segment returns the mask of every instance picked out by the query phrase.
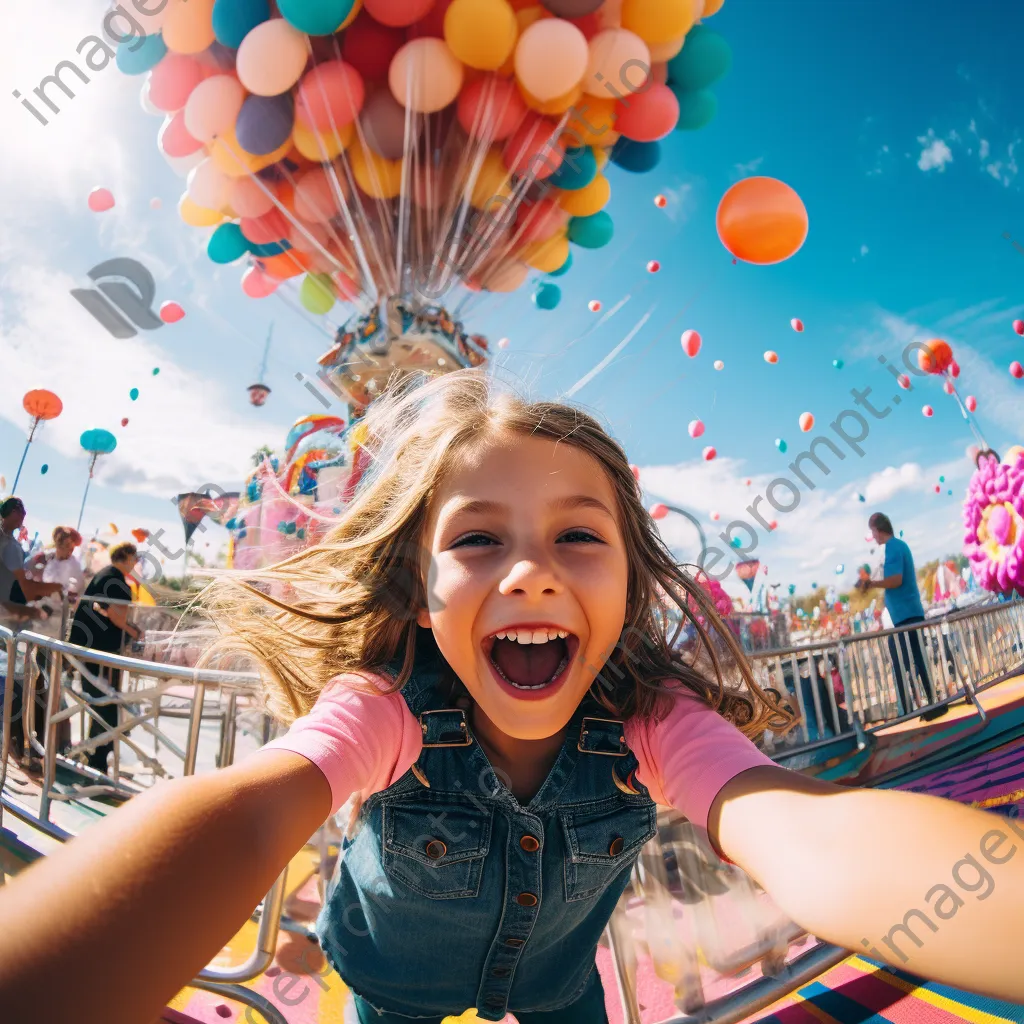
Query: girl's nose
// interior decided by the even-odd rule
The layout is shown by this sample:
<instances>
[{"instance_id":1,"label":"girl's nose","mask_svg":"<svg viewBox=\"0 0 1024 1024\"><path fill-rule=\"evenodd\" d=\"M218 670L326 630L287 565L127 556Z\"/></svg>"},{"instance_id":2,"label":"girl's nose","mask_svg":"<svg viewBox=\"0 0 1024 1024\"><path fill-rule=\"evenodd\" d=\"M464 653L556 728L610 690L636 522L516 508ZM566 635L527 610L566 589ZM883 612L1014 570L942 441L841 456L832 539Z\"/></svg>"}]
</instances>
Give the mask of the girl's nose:
<instances>
[{"instance_id":1,"label":"girl's nose","mask_svg":"<svg viewBox=\"0 0 1024 1024\"><path fill-rule=\"evenodd\" d=\"M545 560L535 557L524 557L517 560L499 584L499 592L506 597L517 594L531 598L536 598L546 595L554 595L562 592L563 586L553 569Z\"/></svg>"}]
</instances>

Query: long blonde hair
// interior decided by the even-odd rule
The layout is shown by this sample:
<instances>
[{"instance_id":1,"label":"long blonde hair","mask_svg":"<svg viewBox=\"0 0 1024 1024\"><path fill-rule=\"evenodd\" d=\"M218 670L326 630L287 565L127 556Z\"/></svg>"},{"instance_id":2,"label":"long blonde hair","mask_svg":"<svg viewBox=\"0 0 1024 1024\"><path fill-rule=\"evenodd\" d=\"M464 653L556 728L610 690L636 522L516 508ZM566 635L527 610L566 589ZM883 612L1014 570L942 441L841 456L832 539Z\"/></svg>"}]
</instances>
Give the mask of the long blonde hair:
<instances>
[{"instance_id":1,"label":"long blonde hair","mask_svg":"<svg viewBox=\"0 0 1024 1024\"><path fill-rule=\"evenodd\" d=\"M677 681L752 736L769 726L784 731L791 718L763 695L731 631L719 617L705 589L673 559L648 514L624 452L595 419L574 406L548 401L530 402L482 370L460 370L435 379L406 378L373 403L364 420L368 468L353 499L323 541L274 566L244 575L231 573L219 577L204 593L203 602L222 636L215 649L247 655L260 665L269 710L285 723L308 712L326 683L339 673L378 674L391 662L402 663L392 686L399 690L412 673L417 631L416 612L427 605L422 571L423 536L431 503L438 486L467 449L498 430L544 438L584 451L602 465L615 493L628 562L627 622L618 643L590 692L608 711L624 718L651 715L664 706L665 683ZM695 629L695 641L679 646L687 622Z\"/></svg>"}]
</instances>

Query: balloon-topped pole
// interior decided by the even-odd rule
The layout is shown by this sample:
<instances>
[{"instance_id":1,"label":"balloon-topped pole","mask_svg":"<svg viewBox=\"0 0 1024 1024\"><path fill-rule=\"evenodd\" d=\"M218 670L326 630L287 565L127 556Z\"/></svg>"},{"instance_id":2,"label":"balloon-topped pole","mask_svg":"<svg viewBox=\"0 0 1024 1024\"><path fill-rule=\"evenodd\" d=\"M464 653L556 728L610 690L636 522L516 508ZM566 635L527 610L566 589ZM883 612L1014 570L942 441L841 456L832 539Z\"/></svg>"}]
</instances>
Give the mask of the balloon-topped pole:
<instances>
[{"instance_id":1,"label":"balloon-topped pole","mask_svg":"<svg viewBox=\"0 0 1024 1024\"><path fill-rule=\"evenodd\" d=\"M971 395L964 401L959 394L955 382L959 375L960 369L953 356L951 345L940 339L931 339L918 352L918 366L928 374L944 377L944 390L955 398L962 415L982 451L988 451L990 448L972 414L976 406L976 402Z\"/></svg>"},{"instance_id":2,"label":"balloon-topped pole","mask_svg":"<svg viewBox=\"0 0 1024 1024\"><path fill-rule=\"evenodd\" d=\"M247 388L250 398L250 402L253 406L260 407L264 405L272 389L265 383L270 349L272 340L274 325L272 321L269 328L262 359L256 383Z\"/></svg>"},{"instance_id":3,"label":"balloon-topped pole","mask_svg":"<svg viewBox=\"0 0 1024 1024\"><path fill-rule=\"evenodd\" d=\"M84 493L76 528L80 531L87 498L96 463L100 455L111 453L116 449L117 441L113 434L106 430L97 428L85 431L80 438L80 446L90 454L89 473Z\"/></svg>"},{"instance_id":4,"label":"balloon-topped pole","mask_svg":"<svg viewBox=\"0 0 1024 1024\"><path fill-rule=\"evenodd\" d=\"M31 444L40 423L44 421L54 419L60 415L63 410L62 400L53 392L43 389L35 389L27 392L23 397L23 408L32 418L32 423L27 440L12 487L12 493L16 492L19 479Z\"/></svg>"}]
</instances>

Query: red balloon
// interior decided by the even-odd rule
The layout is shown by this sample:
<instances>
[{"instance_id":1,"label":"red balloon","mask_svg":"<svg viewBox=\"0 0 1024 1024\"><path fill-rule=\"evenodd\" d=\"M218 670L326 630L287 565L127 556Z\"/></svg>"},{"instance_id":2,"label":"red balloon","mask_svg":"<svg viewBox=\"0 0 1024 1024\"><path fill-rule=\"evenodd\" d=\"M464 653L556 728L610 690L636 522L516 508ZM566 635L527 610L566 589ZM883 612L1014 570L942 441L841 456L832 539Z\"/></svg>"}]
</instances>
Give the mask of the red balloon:
<instances>
[{"instance_id":1,"label":"red balloon","mask_svg":"<svg viewBox=\"0 0 1024 1024\"><path fill-rule=\"evenodd\" d=\"M1019 335L1024 335L1024 320L1017 319L1013 321L1012 327L1014 331Z\"/></svg>"},{"instance_id":2,"label":"red balloon","mask_svg":"<svg viewBox=\"0 0 1024 1024\"><path fill-rule=\"evenodd\" d=\"M953 361L953 355L952 350L948 343L940 339L933 339L923 344L923 349L918 349L918 366L925 372L931 374L940 374L945 372L951 365Z\"/></svg>"},{"instance_id":3,"label":"red balloon","mask_svg":"<svg viewBox=\"0 0 1024 1024\"><path fill-rule=\"evenodd\" d=\"M277 243L288 236L293 227L286 217L276 207L261 216L256 218L243 218L240 222L240 228L243 235L249 242L258 245Z\"/></svg>"},{"instance_id":4,"label":"red balloon","mask_svg":"<svg viewBox=\"0 0 1024 1024\"><path fill-rule=\"evenodd\" d=\"M411 25L424 17L434 4L434 0L365 0L364 5L367 13L384 25L395 27L403 27Z\"/></svg>"},{"instance_id":5,"label":"red balloon","mask_svg":"<svg viewBox=\"0 0 1024 1024\"><path fill-rule=\"evenodd\" d=\"M448 8L454 0L437 0L426 14L408 27L407 33L409 39L428 37L439 38L444 38L444 20Z\"/></svg>"},{"instance_id":6,"label":"red balloon","mask_svg":"<svg viewBox=\"0 0 1024 1024\"><path fill-rule=\"evenodd\" d=\"M380 24L365 13L360 14L345 32L342 54L346 62L356 69L364 78L374 80L386 80L392 59L407 39L401 29Z\"/></svg>"},{"instance_id":7,"label":"red balloon","mask_svg":"<svg viewBox=\"0 0 1024 1024\"><path fill-rule=\"evenodd\" d=\"M618 102L616 109L615 130L628 139L638 142L651 142L666 138L678 124L680 114L679 101L672 89L662 84L654 84L642 92L636 93Z\"/></svg>"},{"instance_id":8,"label":"red balloon","mask_svg":"<svg viewBox=\"0 0 1024 1024\"><path fill-rule=\"evenodd\" d=\"M656 273L660 271L661 265L659 261L655 260L650 260L647 265L647 269L649 273Z\"/></svg>"},{"instance_id":9,"label":"red balloon","mask_svg":"<svg viewBox=\"0 0 1024 1024\"><path fill-rule=\"evenodd\" d=\"M126 417L121 419L121 425L122 427L126 427L129 423L129 419Z\"/></svg>"},{"instance_id":10,"label":"red balloon","mask_svg":"<svg viewBox=\"0 0 1024 1024\"><path fill-rule=\"evenodd\" d=\"M716 448L712 446L708 446L703 450L702 454L704 461L710 461L716 458L717 454Z\"/></svg>"},{"instance_id":11,"label":"red balloon","mask_svg":"<svg viewBox=\"0 0 1024 1024\"><path fill-rule=\"evenodd\" d=\"M968 395L965 401L965 406L969 412L975 412L977 408L977 401L975 397L976 396Z\"/></svg>"},{"instance_id":12,"label":"red balloon","mask_svg":"<svg viewBox=\"0 0 1024 1024\"><path fill-rule=\"evenodd\" d=\"M910 377L902 373L897 379L900 387L905 390L909 390L911 386Z\"/></svg>"},{"instance_id":13,"label":"red balloon","mask_svg":"<svg viewBox=\"0 0 1024 1024\"><path fill-rule=\"evenodd\" d=\"M338 59L320 64L304 76L299 84L296 101L296 118L303 126L323 131L330 131L352 123L362 108L365 96L365 88L361 73L352 65Z\"/></svg>"},{"instance_id":14,"label":"red balloon","mask_svg":"<svg viewBox=\"0 0 1024 1024\"><path fill-rule=\"evenodd\" d=\"M922 413L927 419L933 416L934 412L933 408L929 405L925 405L922 409Z\"/></svg>"},{"instance_id":15,"label":"red balloon","mask_svg":"<svg viewBox=\"0 0 1024 1024\"><path fill-rule=\"evenodd\" d=\"M506 167L510 170L521 175L532 174L538 179L547 178L557 170L564 160L566 142L559 136L558 125L554 122L538 116L526 119L505 144L503 155Z\"/></svg>"},{"instance_id":16,"label":"red balloon","mask_svg":"<svg viewBox=\"0 0 1024 1024\"><path fill-rule=\"evenodd\" d=\"M462 128L470 135L500 141L509 137L526 118L527 108L519 91L512 81L490 76L486 76L465 85L457 101L457 117Z\"/></svg>"},{"instance_id":17,"label":"red balloon","mask_svg":"<svg viewBox=\"0 0 1024 1024\"><path fill-rule=\"evenodd\" d=\"M650 513L651 517L656 520L664 519L668 514L669 510L666 505L659 503L651 506Z\"/></svg>"},{"instance_id":18,"label":"red balloon","mask_svg":"<svg viewBox=\"0 0 1024 1024\"><path fill-rule=\"evenodd\" d=\"M172 324L181 321L185 316L185 312L181 306L177 303L172 301L166 301L161 306L159 312L161 320L168 324Z\"/></svg>"},{"instance_id":19,"label":"red balloon","mask_svg":"<svg viewBox=\"0 0 1024 1024\"><path fill-rule=\"evenodd\" d=\"M950 366L950 375L954 378L958 378L960 374L960 367L958 363L954 359Z\"/></svg>"},{"instance_id":20,"label":"red balloon","mask_svg":"<svg viewBox=\"0 0 1024 1024\"><path fill-rule=\"evenodd\" d=\"M1019 379L1024 377L1024 368L1019 361L1015 361L1010 364L1009 371L1013 377Z\"/></svg>"},{"instance_id":21,"label":"red balloon","mask_svg":"<svg viewBox=\"0 0 1024 1024\"><path fill-rule=\"evenodd\" d=\"M537 241L544 241L551 238L568 225L570 216L554 198L544 198L535 202L523 201L516 210L516 234L522 243Z\"/></svg>"}]
</instances>

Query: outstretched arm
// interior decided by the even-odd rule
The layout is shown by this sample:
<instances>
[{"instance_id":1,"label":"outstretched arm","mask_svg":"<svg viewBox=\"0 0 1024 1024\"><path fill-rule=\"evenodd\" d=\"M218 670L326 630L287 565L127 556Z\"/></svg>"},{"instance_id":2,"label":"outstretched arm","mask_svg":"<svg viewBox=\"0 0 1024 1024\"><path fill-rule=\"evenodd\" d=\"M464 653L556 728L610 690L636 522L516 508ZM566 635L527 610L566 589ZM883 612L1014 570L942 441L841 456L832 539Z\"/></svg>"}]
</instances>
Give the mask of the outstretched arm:
<instances>
[{"instance_id":1,"label":"outstretched arm","mask_svg":"<svg viewBox=\"0 0 1024 1024\"><path fill-rule=\"evenodd\" d=\"M771 765L743 771L721 790L712 807L708 831L726 855L755 878L791 918L817 937L921 976L992 997L1024 1003L1024 972L1020 970L1024 923L1024 824L940 798L888 790L845 789Z\"/></svg>"},{"instance_id":2,"label":"outstretched arm","mask_svg":"<svg viewBox=\"0 0 1024 1024\"><path fill-rule=\"evenodd\" d=\"M251 913L284 867L327 817L331 809L331 790L322 772L304 756L275 749L215 773L171 781L137 797L54 854L35 863L0 892L0 1003L5 1021L74 1020L78 1024L135 1024L156 1019L162 1007L216 955Z\"/></svg>"}]
</instances>

